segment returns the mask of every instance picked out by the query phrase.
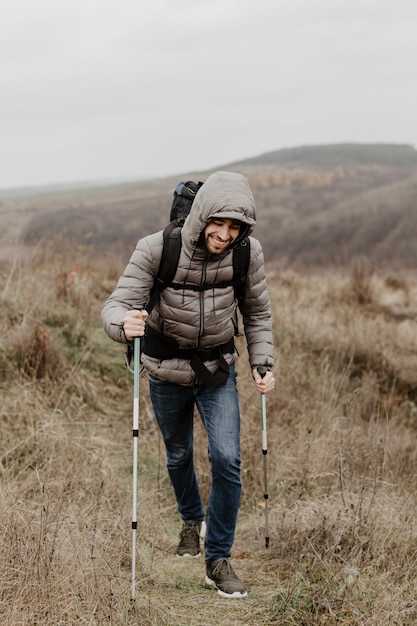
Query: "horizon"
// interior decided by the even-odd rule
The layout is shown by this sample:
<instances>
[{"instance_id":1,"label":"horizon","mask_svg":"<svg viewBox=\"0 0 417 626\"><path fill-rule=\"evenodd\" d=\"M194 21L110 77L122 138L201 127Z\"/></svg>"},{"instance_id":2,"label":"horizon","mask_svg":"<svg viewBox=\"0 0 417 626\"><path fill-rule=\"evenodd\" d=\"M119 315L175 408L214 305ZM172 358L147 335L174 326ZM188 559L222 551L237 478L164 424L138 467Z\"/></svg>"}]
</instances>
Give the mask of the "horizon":
<instances>
[{"instance_id":1,"label":"horizon","mask_svg":"<svg viewBox=\"0 0 417 626\"><path fill-rule=\"evenodd\" d=\"M75 180L71 179L54 181L32 184L23 184L19 186L0 187L0 198L17 197L31 195L40 195L44 193L74 190L95 187L103 187L133 183L138 183L161 179L185 176L191 173L198 173L211 171L231 165L238 164L264 157L269 154L309 148L320 148L342 146L376 146L409 147L417 151L417 147L413 143L401 142L392 142L380 141L378 142L345 142L306 144L282 147L275 150L269 150L253 156L238 158L228 163L218 164L215 166L202 169L193 169L186 171L174 173L168 173L151 176L135 176L107 177L105 176L97 178Z\"/></svg>"}]
</instances>

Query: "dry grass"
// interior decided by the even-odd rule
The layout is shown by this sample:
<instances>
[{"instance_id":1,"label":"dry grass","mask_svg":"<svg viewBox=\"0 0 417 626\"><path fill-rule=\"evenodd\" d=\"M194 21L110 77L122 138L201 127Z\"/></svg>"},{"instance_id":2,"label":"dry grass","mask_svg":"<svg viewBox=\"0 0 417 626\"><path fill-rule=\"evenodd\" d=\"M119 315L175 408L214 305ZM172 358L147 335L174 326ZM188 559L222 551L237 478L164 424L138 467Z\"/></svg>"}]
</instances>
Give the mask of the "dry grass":
<instances>
[{"instance_id":1,"label":"dry grass","mask_svg":"<svg viewBox=\"0 0 417 626\"><path fill-rule=\"evenodd\" d=\"M244 342L240 347L239 378L242 412L243 497L232 561L250 589L245 601L224 601L204 585L202 559L184 563L174 557L179 521L165 469L164 453L152 415L145 378L141 385L140 415L137 592L135 606L130 604L131 494L131 431L132 379L123 364L122 349L109 341L99 327L98 312L107 292L112 288L120 269L103 257L94 262L79 252L76 264L72 252L43 245L4 270L1 279L1 351L0 356L2 436L0 450L0 623L5 626L92 624L175 626L263 624L303 625L326 624L355 625L410 625L417 622L416 580L417 520L414 484L417 466L414 442L417 414L415 373L417 364L417 276L380 275L368 266L357 264L349 275L302 275L288 271L271 274L269 283L273 302L276 340L281 352L277 391L268 400L268 477L270 548L264 548L264 501L259 400L249 378ZM209 490L205 435L198 420L196 462L204 496Z\"/></svg>"}]
</instances>

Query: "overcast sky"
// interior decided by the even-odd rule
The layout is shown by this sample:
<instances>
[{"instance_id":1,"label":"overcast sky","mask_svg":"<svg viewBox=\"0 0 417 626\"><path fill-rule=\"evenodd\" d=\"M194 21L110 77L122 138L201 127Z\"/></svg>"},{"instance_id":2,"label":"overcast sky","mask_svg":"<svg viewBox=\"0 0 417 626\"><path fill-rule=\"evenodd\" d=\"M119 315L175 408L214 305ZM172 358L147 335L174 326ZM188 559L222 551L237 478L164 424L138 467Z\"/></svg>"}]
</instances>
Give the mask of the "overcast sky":
<instances>
[{"instance_id":1,"label":"overcast sky","mask_svg":"<svg viewBox=\"0 0 417 626\"><path fill-rule=\"evenodd\" d=\"M161 176L214 167L282 148L303 145L345 142L388 142L417 144L417 0L111 0L0 0L0 187L76 181Z\"/></svg>"}]
</instances>

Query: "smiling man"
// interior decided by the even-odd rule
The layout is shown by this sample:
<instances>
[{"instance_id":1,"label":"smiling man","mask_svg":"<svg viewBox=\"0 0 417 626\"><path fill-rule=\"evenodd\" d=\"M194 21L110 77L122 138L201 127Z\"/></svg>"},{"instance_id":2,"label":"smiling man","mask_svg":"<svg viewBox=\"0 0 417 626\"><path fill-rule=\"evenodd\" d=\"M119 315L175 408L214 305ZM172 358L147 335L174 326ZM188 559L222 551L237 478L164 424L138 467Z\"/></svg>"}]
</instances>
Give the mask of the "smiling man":
<instances>
[{"instance_id":1,"label":"smiling man","mask_svg":"<svg viewBox=\"0 0 417 626\"><path fill-rule=\"evenodd\" d=\"M116 341L131 343L135 336L144 336L141 362L148 373L152 406L166 446L167 466L183 525L177 550L177 557L192 558L201 556L200 541L205 518L207 527L204 544L207 584L215 586L222 597L241 598L247 595L245 586L235 573L230 563L241 492L240 461L240 418L235 363L238 357L233 341L237 326L237 305L233 283L233 248L250 244L249 267L239 304L242 315L254 385L258 393L269 393L274 387L274 377L271 371L274 362L270 300L266 284L262 247L257 239L249 236L255 225L255 203L249 183L240 173L218 172L211 175L198 191L182 230L182 247L173 283L161 291L159 300L150 312L132 309L148 304L161 259L163 244L162 231L141 239L114 291L103 307L102 318L105 331ZM207 431L212 480L206 513L201 499L193 461L193 423L195 406ZM257 372L259 366L268 370L264 378Z\"/></svg>"}]
</instances>

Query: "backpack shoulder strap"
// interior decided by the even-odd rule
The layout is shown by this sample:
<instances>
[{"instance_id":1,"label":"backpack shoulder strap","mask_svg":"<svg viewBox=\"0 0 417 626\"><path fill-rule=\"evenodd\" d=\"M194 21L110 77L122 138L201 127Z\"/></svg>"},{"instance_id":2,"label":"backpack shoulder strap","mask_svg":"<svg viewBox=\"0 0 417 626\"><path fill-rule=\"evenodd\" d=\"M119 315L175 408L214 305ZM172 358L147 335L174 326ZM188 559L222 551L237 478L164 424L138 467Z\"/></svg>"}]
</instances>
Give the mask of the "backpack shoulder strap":
<instances>
[{"instance_id":1,"label":"backpack shoulder strap","mask_svg":"<svg viewBox=\"0 0 417 626\"><path fill-rule=\"evenodd\" d=\"M249 237L246 237L239 246L233 249L233 280L236 300L240 302L243 296L244 286L249 269L250 257L250 242Z\"/></svg>"},{"instance_id":2,"label":"backpack shoulder strap","mask_svg":"<svg viewBox=\"0 0 417 626\"><path fill-rule=\"evenodd\" d=\"M181 235L182 225L181 221L177 220L172 220L165 228L163 232L163 249L158 271L151 294L150 300L146 308L147 312L150 313L159 299L161 292L173 281L177 267L181 251L182 241Z\"/></svg>"},{"instance_id":3,"label":"backpack shoulder strap","mask_svg":"<svg viewBox=\"0 0 417 626\"><path fill-rule=\"evenodd\" d=\"M181 252L182 240L181 234L183 222L176 220L174 220L165 227L163 234L163 250L156 280L160 290L163 290L167 285L173 281Z\"/></svg>"}]
</instances>

